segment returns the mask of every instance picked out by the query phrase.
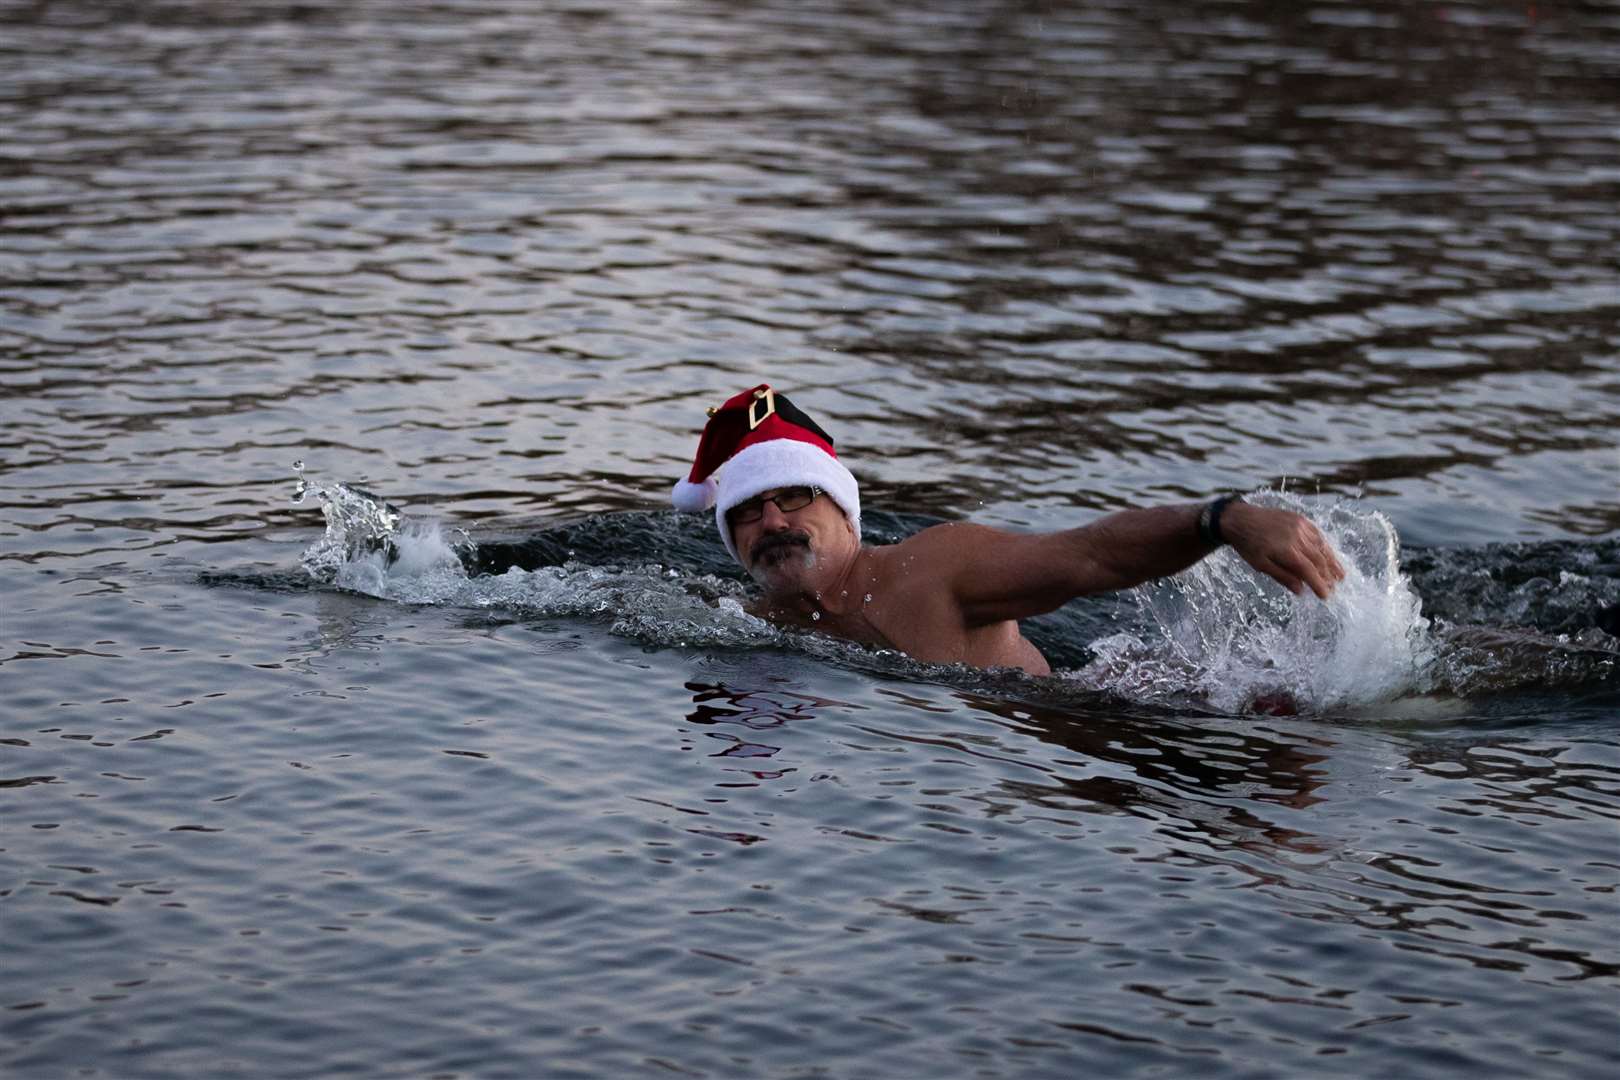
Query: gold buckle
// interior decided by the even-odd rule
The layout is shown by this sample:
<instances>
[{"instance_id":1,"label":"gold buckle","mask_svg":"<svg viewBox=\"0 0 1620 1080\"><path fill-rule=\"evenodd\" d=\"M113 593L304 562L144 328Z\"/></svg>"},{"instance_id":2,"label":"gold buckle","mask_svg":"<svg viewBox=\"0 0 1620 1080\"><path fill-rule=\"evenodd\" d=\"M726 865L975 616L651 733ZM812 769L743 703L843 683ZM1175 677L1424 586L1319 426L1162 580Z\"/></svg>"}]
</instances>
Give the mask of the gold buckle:
<instances>
[{"instance_id":1,"label":"gold buckle","mask_svg":"<svg viewBox=\"0 0 1620 1080\"><path fill-rule=\"evenodd\" d=\"M754 400L750 403L748 411L749 429L754 430L767 419L776 412L774 393L772 389L768 387L754 392ZM763 402L763 411L759 410L760 402Z\"/></svg>"}]
</instances>

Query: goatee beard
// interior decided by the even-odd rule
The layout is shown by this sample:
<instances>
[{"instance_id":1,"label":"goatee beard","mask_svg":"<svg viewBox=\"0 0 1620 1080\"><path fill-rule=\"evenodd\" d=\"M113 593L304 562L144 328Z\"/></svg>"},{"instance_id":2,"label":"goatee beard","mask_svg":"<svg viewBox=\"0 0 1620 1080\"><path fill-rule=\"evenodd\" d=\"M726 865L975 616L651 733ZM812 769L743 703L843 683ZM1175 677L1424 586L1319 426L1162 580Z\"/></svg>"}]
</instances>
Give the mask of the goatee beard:
<instances>
[{"instance_id":1,"label":"goatee beard","mask_svg":"<svg viewBox=\"0 0 1620 1080\"><path fill-rule=\"evenodd\" d=\"M801 551L807 563L813 561L809 535L801 531L787 531L768 535L757 542L750 551L749 571L757 580L766 572L779 566L796 553Z\"/></svg>"}]
</instances>

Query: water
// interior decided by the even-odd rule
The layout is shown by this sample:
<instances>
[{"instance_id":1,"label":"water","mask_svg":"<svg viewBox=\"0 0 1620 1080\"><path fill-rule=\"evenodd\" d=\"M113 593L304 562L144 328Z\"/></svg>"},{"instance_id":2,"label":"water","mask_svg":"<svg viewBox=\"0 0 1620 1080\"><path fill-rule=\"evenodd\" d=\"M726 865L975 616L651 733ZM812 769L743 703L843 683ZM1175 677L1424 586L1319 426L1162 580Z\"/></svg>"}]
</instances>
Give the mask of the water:
<instances>
[{"instance_id":1,"label":"water","mask_svg":"<svg viewBox=\"0 0 1620 1080\"><path fill-rule=\"evenodd\" d=\"M0 1071L8 1077L607 1076L1609 1076L1613 1071L1620 880L1620 494L1619 9L1611 4L748 4L0 2L0 568L0 971ZM1051 680L939 667L762 623L742 610L749 588L702 521L666 509L708 405L768 379L829 428L862 484L867 538L889 543L943 518L1058 529L1120 506L1262 489L1318 518L1355 569L1335 602L1294 601L1219 558L1143 592L1076 602L1027 626L1058 672Z\"/></svg>"}]
</instances>

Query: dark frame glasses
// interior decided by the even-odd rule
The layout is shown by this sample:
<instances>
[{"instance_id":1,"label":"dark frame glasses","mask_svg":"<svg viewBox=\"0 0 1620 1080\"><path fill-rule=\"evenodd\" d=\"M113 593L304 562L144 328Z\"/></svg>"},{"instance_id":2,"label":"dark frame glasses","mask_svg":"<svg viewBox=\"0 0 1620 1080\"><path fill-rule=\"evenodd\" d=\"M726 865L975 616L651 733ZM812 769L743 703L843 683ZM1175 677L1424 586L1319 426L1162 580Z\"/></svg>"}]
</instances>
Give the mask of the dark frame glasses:
<instances>
[{"instance_id":1,"label":"dark frame glasses","mask_svg":"<svg viewBox=\"0 0 1620 1080\"><path fill-rule=\"evenodd\" d=\"M744 501L727 512L727 521L732 525L756 522L763 517L765 503L769 502L775 505L779 511L785 514L800 510L811 504L823 491L816 486L794 486L782 490L770 497L758 496Z\"/></svg>"}]
</instances>

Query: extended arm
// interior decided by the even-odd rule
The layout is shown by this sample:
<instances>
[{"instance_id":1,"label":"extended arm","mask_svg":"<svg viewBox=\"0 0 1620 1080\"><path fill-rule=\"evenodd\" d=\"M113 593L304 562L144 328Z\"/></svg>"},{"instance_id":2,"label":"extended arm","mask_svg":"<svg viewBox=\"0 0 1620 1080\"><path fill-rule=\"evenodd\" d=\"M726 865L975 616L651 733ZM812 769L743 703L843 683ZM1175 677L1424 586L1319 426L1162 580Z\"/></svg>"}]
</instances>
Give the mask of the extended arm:
<instances>
[{"instance_id":1,"label":"extended arm","mask_svg":"<svg viewBox=\"0 0 1620 1080\"><path fill-rule=\"evenodd\" d=\"M1199 537L1197 527L1200 505L1121 510L1080 528L1047 534L1013 534L974 525L944 526L913 538L937 549L951 588L970 626L1050 612L1076 596L1123 589L1179 572L1214 550ZM1311 521L1291 512L1239 502L1228 505L1221 521L1224 537L1244 560L1298 594L1308 588L1325 599L1345 573L1325 538Z\"/></svg>"}]
</instances>

